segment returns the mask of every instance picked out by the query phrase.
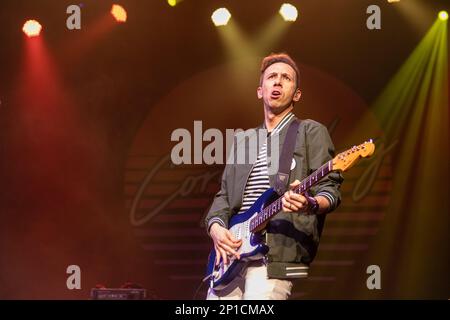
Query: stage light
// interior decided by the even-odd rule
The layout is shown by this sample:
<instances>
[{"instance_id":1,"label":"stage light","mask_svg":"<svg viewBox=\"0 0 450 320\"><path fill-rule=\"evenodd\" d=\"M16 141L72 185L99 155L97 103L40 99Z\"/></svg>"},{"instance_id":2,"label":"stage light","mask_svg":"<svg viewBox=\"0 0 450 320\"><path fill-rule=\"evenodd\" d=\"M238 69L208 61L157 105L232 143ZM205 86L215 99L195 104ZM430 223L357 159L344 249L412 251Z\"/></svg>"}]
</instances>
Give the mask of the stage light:
<instances>
[{"instance_id":1,"label":"stage light","mask_svg":"<svg viewBox=\"0 0 450 320\"><path fill-rule=\"evenodd\" d=\"M121 6L116 4L114 4L111 9L111 13L117 22L122 23L126 22L127 18L127 13L125 9Z\"/></svg>"},{"instance_id":2,"label":"stage light","mask_svg":"<svg viewBox=\"0 0 450 320\"><path fill-rule=\"evenodd\" d=\"M388 3L391 3L400 2L400 0L387 0Z\"/></svg>"},{"instance_id":3,"label":"stage light","mask_svg":"<svg viewBox=\"0 0 450 320\"><path fill-rule=\"evenodd\" d=\"M177 2L177 0L167 0L167 3L172 7L176 6Z\"/></svg>"},{"instance_id":4,"label":"stage light","mask_svg":"<svg viewBox=\"0 0 450 320\"><path fill-rule=\"evenodd\" d=\"M231 15L229 11L225 8L220 8L216 10L215 10L212 15L211 18L215 26L223 26L227 25L228 22L231 17Z\"/></svg>"},{"instance_id":5,"label":"stage light","mask_svg":"<svg viewBox=\"0 0 450 320\"><path fill-rule=\"evenodd\" d=\"M29 37L34 37L39 36L40 32L41 32L42 28L41 24L38 21L34 20L27 20L24 24L22 29L25 34Z\"/></svg>"},{"instance_id":6,"label":"stage light","mask_svg":"<svg viewBox=\"0 0 450 320\"><path fill-rule=\"evenodd\" d=\"M447 24L436 18L434 23L409 56L405 58L399 69L386 84L384 89L369 108L371 114L375 115L382 131L382 145L395 148L395 155L392 159L393 174L391 183L391 201L384 211L383 225L390 227L380 229L377 247L367 256L367 261L376 261L379 266L388 266L394 259L399 270L408 270L402 273L388 272L384 277L395 278L395 292L418 292L427 286L427 280L420 281L421 275L435 272L435 266L430 266L423 257L429 255L429 248L434 248L445 242L446 228L439 220L442 204L431 199L446 199L449 190L430 190L429 185L438 177L448 177L448 157L449 114L448 91L449 87L448 76L448 47ZM406 207L411 208L406 216L401 213ZM399 258L398 252L409 252ZM408 193L401 188L408 184ZM393 247L393 241L402 245ZM436 234L443 237L429 237ZM424 221L433 221L429 225ZM419 280L411 282L411 278Z\"/></svg>"},{"instance_id":7,"label":"stage light","mask_svg":"<svg viewBox=\"0 0 450 320\"><path fill-rule=\"evenodd\" d=\"M448 13L445 11L440 11L438 15L439 19L443 21L448 20Z\"/></svg>"},{"instance_id":8,"label":"stage light","mask_svg":"<svg viewBox=\"0 0 450 320\"><path fill-rule=\"evenodd\" d=\"M279 11L280 15L282 16L285 21L292 21L292 22L296 20L298 16L298 12L295 6L294 6L290 4L286 3L282 5Z\"/></svg>"}]
</instances>

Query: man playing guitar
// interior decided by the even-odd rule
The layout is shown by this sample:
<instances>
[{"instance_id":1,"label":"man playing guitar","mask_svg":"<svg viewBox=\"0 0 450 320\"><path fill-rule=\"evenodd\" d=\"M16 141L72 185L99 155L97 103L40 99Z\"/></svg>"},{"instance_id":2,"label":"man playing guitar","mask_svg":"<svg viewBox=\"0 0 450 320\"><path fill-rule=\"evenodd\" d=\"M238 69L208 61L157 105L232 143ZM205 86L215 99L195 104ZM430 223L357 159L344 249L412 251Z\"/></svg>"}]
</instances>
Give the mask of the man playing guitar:
<instances>
[{"instance_id":1,"label":"man playing guitar","mask_svg":"<svg viewBox=\"0 0 450 320\"><path fill-rule=\"evenodd\" d=\"M340 202L341 197L339 189L343 179L341 174L335 171L331 172L309 189L308 193L296 193L291 190L299 186L301 180L332 159L334 155L334 147L326 127L313 120L298 120L293 113L294 105L301 97L299 72L296 63L286 54L271 54L263 59L261 69L260 84L257 90L257 97L263 101L264 113L263 127L272 135L278 135L282 147L290 124L294 121L299 121L289 178L289 190L284 193L281 212L267 223L261 233L268 251L260 257L248 261L243 268L233 275L233 279L224 286L211 287L208 292L207 299L286 299L290 296L293 284L292 279L307 277L309 266L316 254L326 214L336 209ZM206 226L214 244L214 265L227 265L242 258L239 251L243 240L236 237L229 229L230 218L247 211L264 192L275 184L275 176L268 173L267 147L264 143L258 151L256 162L250 165L227 164L222 177L221 189L216 195L206 218Z\"/></svg>"}]
</instances>

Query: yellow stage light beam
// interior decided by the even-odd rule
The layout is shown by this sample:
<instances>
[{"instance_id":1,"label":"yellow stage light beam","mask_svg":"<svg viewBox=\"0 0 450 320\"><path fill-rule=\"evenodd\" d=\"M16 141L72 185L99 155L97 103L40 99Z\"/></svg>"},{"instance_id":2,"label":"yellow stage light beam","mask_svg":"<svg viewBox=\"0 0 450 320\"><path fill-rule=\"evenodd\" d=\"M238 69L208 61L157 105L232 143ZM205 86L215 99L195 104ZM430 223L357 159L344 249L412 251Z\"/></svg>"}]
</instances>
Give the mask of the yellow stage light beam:
<instances>
[{"instance_id":1,"label":"yellow stage light beam","mask_svg":"<svg viewBox=\"0 0 450 320\"><path fill-rule=\"evenodd\" d=\"M448 242L447 235L449 202L448 191L443 185L449 174L448 160L449 156L448 143L449 129L447 23L437 18L432 27L383 90L372 106L372 110L378 119L384 131L384 140L387 145L396 144L392 154L393 168L391 202L385 214L382 226L373 243L372 249L367 258L367 263L376 263L382 269L385 286L382 290L363 290L358 297L368 298L381 293L384 298L423 298L432 297L447 290L439 277L447 271L442 261L448 260ZM435 263L429 264L432 259Z\"/></svg>"}]
</instances>

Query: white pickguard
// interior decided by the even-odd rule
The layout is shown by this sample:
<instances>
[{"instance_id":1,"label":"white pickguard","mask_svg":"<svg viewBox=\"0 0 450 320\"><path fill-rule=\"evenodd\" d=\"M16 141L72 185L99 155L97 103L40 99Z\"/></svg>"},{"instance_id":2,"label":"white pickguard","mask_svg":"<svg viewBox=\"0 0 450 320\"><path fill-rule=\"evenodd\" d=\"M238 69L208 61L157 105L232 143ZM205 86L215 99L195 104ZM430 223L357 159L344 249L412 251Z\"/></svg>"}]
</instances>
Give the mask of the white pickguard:
<instances>
[{"instance_id":1,"label":"white pickguard","mask_svg":"<svg viewBox=\"0 0 450 320\"><path fill-rule=\"evenodd\" d=\"M235 238L243 241L237 252L241 255L240 261L258 260L264 257L262 254L257 254L246 257L241 256L249 253L250 253L256 249L259 243L251 244L251 238L254 234L250 230L250 220L258 214L256 212L251 218L241 223L236 224L229 229L229 230ZM229 264L225 265L222 261L219 267L216 271L214 276L216 279L221 277L228 269L233 263L238 262L236 256L228 256Z\"/></svg>"}]
</instances>

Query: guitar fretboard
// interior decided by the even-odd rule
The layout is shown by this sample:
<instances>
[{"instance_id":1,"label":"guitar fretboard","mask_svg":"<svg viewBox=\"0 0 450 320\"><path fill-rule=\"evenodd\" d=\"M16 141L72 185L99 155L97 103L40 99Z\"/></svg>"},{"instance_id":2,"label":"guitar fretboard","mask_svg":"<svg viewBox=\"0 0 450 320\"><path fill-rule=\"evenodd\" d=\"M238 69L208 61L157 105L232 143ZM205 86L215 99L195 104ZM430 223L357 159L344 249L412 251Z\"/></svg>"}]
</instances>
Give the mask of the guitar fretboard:
<instances>
[{"instance_id":1,"label":"guitar fretboard","mask_svg":"<svg viewBox=\"0 0 450 320\"><path fill-rule=\"evenodd\" d=\"M265 207L255 217L250 220L250 231L253 232L258 229L258 227L265 223L280 211L282 210L282 201L283 195ZM306 192L310 188L320 181L325 176L332 171L332 159L319 168L313 173L301 181L299 185L295 188L292 191L298 194Z\"/></svg>"}]
</instances>

